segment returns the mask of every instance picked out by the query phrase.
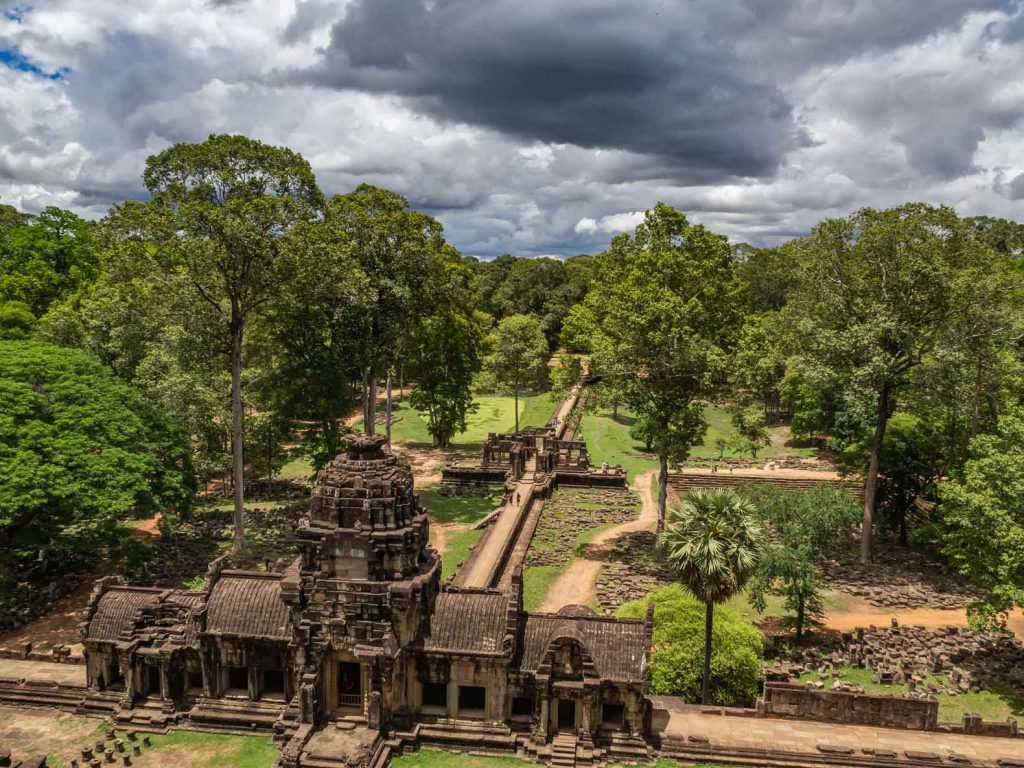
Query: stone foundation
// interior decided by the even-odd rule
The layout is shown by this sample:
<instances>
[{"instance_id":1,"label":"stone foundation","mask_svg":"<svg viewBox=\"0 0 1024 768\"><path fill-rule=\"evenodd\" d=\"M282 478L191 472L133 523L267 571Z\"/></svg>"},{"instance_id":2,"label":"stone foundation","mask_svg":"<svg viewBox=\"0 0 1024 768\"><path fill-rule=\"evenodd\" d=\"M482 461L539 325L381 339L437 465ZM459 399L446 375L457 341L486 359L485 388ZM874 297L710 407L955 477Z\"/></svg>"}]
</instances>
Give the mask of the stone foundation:
<instances>
[{"instance_id":1,"label":"stone foundation","mask_svg":"<svg viewBox=\"0 0 1024 768\"><path fill-rule=\"evenodd\" d=\"M803 683L766 682L762 699L758 700L757 709L759 716L807 719L829 722L915 730L934 730L938 723L938 701L934 699L907 698L880 694L817 690Z\"/></svg>"}]
</instances>

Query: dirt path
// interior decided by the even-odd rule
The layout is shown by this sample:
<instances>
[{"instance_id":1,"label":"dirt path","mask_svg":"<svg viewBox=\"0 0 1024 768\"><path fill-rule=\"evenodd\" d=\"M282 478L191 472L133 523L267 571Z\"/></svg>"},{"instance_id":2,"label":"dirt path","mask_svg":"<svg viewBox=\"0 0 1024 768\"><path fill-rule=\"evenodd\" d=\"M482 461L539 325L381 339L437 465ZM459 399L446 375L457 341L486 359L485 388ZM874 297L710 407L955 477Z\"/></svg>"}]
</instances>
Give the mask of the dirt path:
<instances>
[{"instance_id":1,"label":"dirt path","mask_svg":"<svg viewBox=\"0 0 1024 768\"><path fill-rule=\"evenodd\" d=\"M902 625L914 626L920 625L930 629L946 626L967 626L966 610L960 609L894 609L867 605L863 610L826 611L825 624L829 629L840 631L852 631L858 627L879 626L888 626L893 617ZM1007 626L1018 638L1024 638L1024 612L1017 610L1009 615Z\"/></svg>"},{"instance_id":2,"label":"dirt path","mask_svg":"<svg viewBox=\"0 0 1024 768\"><path fill-rule=\"evenodd\" d=\"M437 550L439 556L443 556L447 551L447 541L449 533L454 533L466 527L457 524L447 523L441 523L431 520L430 523L430 546Z\"/></svg>"},{"instance_id":3,"label":"dirt path","mask_svg":"<svg viewBox=\"0 0 1024 768\"><path fill-rule=\"evenodd\" d=\"M597 602L596 584L608 545L623 535L652 528L657 520L657 505L653 495L652 486L656 471L649 471L638 476L632 486L641 498L641 510L639 518L608 528L597 535L587 546L581 556L573 560L565 571L551 587L540 609L541 612L556 612L566 605L591 605Z\"/></svg>"}]
</instances>

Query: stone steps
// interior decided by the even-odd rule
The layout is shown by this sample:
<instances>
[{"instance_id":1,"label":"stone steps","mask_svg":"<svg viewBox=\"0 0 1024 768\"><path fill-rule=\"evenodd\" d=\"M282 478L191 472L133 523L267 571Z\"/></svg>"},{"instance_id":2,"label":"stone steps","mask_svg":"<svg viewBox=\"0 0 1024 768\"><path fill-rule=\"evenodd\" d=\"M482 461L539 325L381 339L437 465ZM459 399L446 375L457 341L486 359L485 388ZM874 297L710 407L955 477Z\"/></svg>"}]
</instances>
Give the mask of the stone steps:
<instances>
[{"instance_id":1,"label":"stone steps","mask_svg":"<svg viewBox=\"0 0 1024 768\"><path fill-rule=\"evenodd\" d=\"M188 714L191 723L207 729L225 728L250 732L273 732L286 706L285 702L273 702L231 701L211 699L200 699Z\"/></svg>"}]
</instances>

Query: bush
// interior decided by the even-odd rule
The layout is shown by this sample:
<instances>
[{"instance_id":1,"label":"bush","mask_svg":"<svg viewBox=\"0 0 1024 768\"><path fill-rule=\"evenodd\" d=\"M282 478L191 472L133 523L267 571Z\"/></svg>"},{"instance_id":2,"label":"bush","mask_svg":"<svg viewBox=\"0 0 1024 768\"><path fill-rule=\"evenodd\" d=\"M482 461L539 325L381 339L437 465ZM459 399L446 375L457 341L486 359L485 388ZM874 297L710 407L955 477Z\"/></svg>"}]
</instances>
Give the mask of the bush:
<instances>
[{"instance_id":1,"label":"bush","mask_svg":"<svg viewBox=\"0 0 1024 768\"><path fill-rule=\"evenodd\" d=\"M699 701L701 692L704 641L705 607L679 585L673 585L651 591L647 598L625 604L617 612L620 617L643 618L648 601L655 605L652 657L651 661L652 693L659 695L676 695L691 701ZM712 643L710 701L715 704L745 706L752 705L758 694L763 646L762 634L749 622L728 606L718 605L715 609Z\"/></svg>"},{"instance_id":2,"label":"bush","mask_svg":"<svg viewBox=\"0 0 1024 768\"><path fill-rule=\"evenodd\" d=\"M937 546L941 542L942 532L938 525L931 522L913 528L908 536L908 545L917 549L931 549Z\"/></svg>"}]
</instances>

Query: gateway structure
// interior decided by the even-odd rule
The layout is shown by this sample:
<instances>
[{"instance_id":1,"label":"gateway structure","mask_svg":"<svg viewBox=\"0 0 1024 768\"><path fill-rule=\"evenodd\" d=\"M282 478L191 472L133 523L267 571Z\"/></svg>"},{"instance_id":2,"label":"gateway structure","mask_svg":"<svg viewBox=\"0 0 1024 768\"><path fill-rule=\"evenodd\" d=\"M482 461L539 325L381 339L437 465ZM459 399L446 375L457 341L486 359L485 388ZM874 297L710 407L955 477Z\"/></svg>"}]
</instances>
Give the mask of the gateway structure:
<instances>
[{"instance_id":1,"label":"gateway structure","mask_svg":"<svg viewBox=\"0 0 1024 768\"><path fill-rule=\"evenodd\" d=\"M422 741L521 751L558 763L648 758L649 713L647 664L652 621L608 619L576 606L551 615L524 613L521 569L516 568L507 590L442 587L440 557L428 544L428 517L414 490L411 472L386 450L384 437L356 435L347 438L347 450L319 473L309 513L296 530L298 557L283 573L231 571L212 564L204 592L127 587L110 578L97 583L82 630L89 685L95 695L118 698L116 718L124 723L233 729L272 728L285 744L281 765L382 762L389 746Z\"/></svg>"}]
</instances>

